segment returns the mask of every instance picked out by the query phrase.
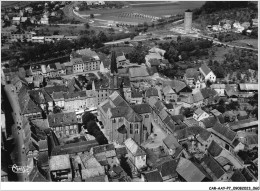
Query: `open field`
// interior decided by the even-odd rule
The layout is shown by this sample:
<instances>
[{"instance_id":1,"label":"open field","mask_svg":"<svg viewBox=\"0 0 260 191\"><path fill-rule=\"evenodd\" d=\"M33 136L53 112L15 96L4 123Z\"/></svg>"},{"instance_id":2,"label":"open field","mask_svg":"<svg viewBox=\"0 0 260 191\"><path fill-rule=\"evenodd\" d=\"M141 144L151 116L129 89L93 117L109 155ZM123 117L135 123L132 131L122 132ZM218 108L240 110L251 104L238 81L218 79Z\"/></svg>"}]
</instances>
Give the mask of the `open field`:
<instances>
[{"instance_id":1,"label":"open field","mask_svg":"<svg viewBox=\"0 0 260 191\"><path fill-rule=\"evenodd\" d=\"M91 10L83 11L79 12L79 14L84 15L96 14L100 14L100 16L96 16L96 18L100 19L109 20L116 20L121 13L137 13L154 16L161 17L167 15L171 15L180 14L184 13L184 10L197 8L204 4L204 1L200 1L194 2L190 1L186 1L184 2L176 2L163 4L151 5L140 5L130 6L126 8L120 9L109 9ZM129 21L128 17L126 21ZM140 22L145 22L141 20L140 20ZM136 21L132 21L130 22L134 22Z\"/></svg>"},{"instance_id":2,"label":"open field","mask_svg":"<svg viewBox=\"0 0 260 191\"><path fill-rule=\"evenodd\" d=\"M24 6L26 6L30 4L32 2L30 1L1 1L1 8L7 8L15 6L15 5L23 7Z\"/></svg>"}]
</instances>

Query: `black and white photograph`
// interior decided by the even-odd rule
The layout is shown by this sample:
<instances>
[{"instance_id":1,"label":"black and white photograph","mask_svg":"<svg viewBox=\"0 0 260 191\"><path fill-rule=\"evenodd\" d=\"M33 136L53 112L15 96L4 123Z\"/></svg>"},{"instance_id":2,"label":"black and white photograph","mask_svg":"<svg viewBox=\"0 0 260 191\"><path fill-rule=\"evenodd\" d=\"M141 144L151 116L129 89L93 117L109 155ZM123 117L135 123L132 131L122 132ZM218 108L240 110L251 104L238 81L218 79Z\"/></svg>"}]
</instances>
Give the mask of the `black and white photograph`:
<instances>
[{"instance_id":1,"label":"black and white photograph","mask_svg":"<svg viewBox=\"0 0 260 191\"><path fill-rule=\"evenodd\" d=\"M102 189L136 189L136 181L138 189L161 189L168 185L165 189L226 190L259 190L258 175L258 19L258 1L1 1L1 186L7 190L9 185L14 189L14 182L28 182L28 187L18 186L15 189L49 189L48 185L56 183L55 189L90 189L89 185L103 185ZM41 186L31 187L29 182L42 182ZM150 182L157 182L154 187Z\"/></svg>"}]
</instances>

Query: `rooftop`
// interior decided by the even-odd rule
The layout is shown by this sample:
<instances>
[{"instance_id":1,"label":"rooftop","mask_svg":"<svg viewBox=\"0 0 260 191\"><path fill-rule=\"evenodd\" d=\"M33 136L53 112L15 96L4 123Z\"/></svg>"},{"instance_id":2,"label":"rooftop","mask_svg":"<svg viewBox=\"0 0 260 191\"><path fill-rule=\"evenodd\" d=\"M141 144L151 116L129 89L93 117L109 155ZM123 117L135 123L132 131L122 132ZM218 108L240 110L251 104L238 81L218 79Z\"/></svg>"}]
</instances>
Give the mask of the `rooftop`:
<instances>
[{"instance_id":1,"label":"rooftop","mask_svg":"<svg viewBox=\"0 0 260 191\"><path fill-rule=\"evenodd\" d=\"M232 143L236 136L237 135L236 132L235 132L227 127L219 123L216 123L212 129L213 134L215 134L222 139L230 144Z\"/></svg>"},{"instance_id":2,"label":"rooftop","mask_svg":"<svg viewBox=\"0 0 260 191\"><path fill-rule=\"evenodd\" d=\"M74 112L69 112L65 113L61 113L53 114L48 115L48 120L50 128L51 127L57 127L70 125L75 124L77 124L77 120L76 113Z\"/></svg>"},{"instance_id":3,"label":"rooftop","mask_svg":"<svg viewBox=\"0 0 260 191\"><path fill-rule=\"evenodd\" d=\"M146 68L144 67L131 67L133 68L129 68L129 72L130 78L143 77L148 77L149 75L149 74Z\"/></svg>"},{"instance_id":4,"label":"rooftop","mask_svg":"<svg viewBox=\"0 0 260 191\"><path fill-rule=\"evenodd\" d=\"M185 158L181 157L178 165L176 170L180 176L181 176L188 182L200 182L204 180L207 176L204 171L203 173L194 163L189 160Z\"/></svg>"},{"instance_id":5,"label":"rooftop","mask_svg":"<svg viewBox=\"0 0 260 191\"><path fill-rule=\"evenodd\" d=\"M162 182L163 180L161 175L157 169L147 172L145 172L143 173L145 178L147 181L148 182Z\"/></svg>"},{"instance_id":6,"label":"rooftop","mask_svg":"<svg viewBox=\"0 0 260 191\"><path fill-rule=\"evenodd\" d=\"M49 161L49 165L50 171L56 171L60 170L71 169L70 161L68 153L67 155L61 155L51 156Z\"/></svg>"},{"instance_id":7,"label":"rooftop","mask_svg":"<svg viewBox=\"0 0 260 191\"><path fill-rule=\"evenodd\" d=\"M146 155L145 151L131 138L128 138L124 143L127 149L135 156L137 156Z\"/></svg>"},{"instance_id":8,"label":"rooftop","mask_svg":"<svg viewBox=\"0 0 260 191\"><path fill-rule=\"evenodd\" d=\"M205 77L206 76L211 72L211 70L206 64L202 64L200 68L200 69Z\"/></svg>"}]
</instances>

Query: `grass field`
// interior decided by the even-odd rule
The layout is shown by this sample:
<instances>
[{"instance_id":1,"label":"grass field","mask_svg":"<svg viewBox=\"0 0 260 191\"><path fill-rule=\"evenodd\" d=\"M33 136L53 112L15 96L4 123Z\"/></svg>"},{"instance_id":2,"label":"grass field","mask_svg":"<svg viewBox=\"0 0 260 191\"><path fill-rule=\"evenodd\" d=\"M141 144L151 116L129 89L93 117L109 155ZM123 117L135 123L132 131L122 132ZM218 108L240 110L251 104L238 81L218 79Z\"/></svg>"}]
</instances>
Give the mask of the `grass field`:
<instances>
[{"instance_id":1,"label":"grass field","mask_svg":"<svg viewBox=\"0 0 260 191\"><path fill-rule=\"evenodd\" d=\"M248 47L250 47L246 45L249 44L253 45L252 49L253 48L257 48L258 50L258 39L242 39L244 40L239 40L231 42L230 44L239 46Z\"/></svg>"},{"instance_id":2,"label":"grass field","mask_svg":"<svg viewBox=\"0 0 260 191\"><path fill-rule=\"evenodd\" d=\"M171 3L156 5L147 5L129 6L128 8L118 9L109 9L91 10L78 12L83 15L96 14L100 14L100 16L95 17L99 19L109 20L113 20L117 19L119 14L124 13L137 13L155 16L161 17L167 15L172 15L185 13L183 12L188 9L192 9L200 7L206 2L204 1L198 1L194 2L190 1L185 1L181 2ZM129 18L127 18L127 21L129 21ZM145 22L141 20L140 22ZM131 21L134 22L136 21Z\"/></svg>"}]
</instances>

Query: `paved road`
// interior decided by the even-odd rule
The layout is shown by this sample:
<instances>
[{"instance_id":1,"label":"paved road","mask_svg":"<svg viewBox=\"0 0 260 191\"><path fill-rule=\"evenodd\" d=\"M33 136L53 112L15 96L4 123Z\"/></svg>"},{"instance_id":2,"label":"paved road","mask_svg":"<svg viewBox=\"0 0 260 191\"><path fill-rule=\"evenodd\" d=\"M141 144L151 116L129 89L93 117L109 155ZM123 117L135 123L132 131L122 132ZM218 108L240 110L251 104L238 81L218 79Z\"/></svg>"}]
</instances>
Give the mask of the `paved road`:
<instances>
[{"instance_id":1,"label":"paved road","mask_svg":"<svg viewBox=\"0 0 260 191\"><path fill-rule=\"evenodd\" d=\"M63 10L64 13L67 17L72 18L73 18L78 21L85 22L89 22L89 21L88 19L84 19L80 17L73 12L73 6L76 5L74 1L73 3L70 4L65 6Z\"/></svg>"},{"instance_id":2,"label":"paved road","mask_svg":"<svg viewBox=\"0 0 260 191\"><path fill-rule=\"evenodd\" d=\"M233 48L245 49L249 50L258 51L258 49L251 48L247 47L240 46L232 45L225 43L217 41L213 39L211 39L213 38L208 36L202 35L197 36L204 39L208 39L213 40L213 43L220 44Z\"/></svg>"}]
</instances>

